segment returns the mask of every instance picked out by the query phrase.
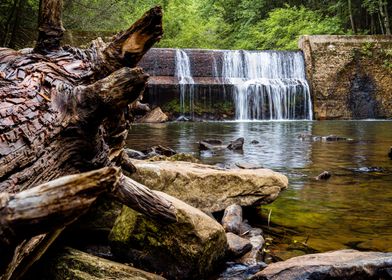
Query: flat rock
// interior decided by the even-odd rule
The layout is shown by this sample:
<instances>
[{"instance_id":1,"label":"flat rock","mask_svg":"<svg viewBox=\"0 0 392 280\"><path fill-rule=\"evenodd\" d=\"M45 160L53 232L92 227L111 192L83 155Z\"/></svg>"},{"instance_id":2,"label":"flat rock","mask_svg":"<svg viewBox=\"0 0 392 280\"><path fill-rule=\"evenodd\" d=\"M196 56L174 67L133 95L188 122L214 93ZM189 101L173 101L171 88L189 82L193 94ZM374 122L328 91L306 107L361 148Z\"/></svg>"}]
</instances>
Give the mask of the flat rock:
<instances>
[{"instance_id":1,"label":"flat rock","mask_svg":"<svg viewBox=\"0 0 392 280\"><path fill-rule=\"evenodd\" d=\"M162 111L160 107L157 107L152 110L148 112L148 113L138 120L137 121L137 122L142 123L158 123L167 122L169 119L169 117Z\"/></svg>"},{"instance_id":2,"label":"flat rock","mask_svg":"<svg viewBox=\"0 0 392 280\"><path fill-rule=\"evenodd\" d=\"M64 279L85 280L113 279L132 280L164 280L165 278L130 266L118 263L94 256L72 248L66 248L55 255L45 266L45 271L42 276L35 279L41 279L60 280Z\"/></svg>"},{"instance_id":3,"label":"flat rock","mask_svg":"<svg viewBox=\"0 0 392 280\"><path fill-rule=\"evenodd\" d=\"M132 178L154 190L162 191L178 198L195 207L208 212L222 211L231 204L236 204L244 206L267 204L273 202L278 196L280 192L288 186L288 180L286 176L268 169L243 169L227 170L214 166L180 161L176 162L162 161L151 162L139 160L131 160L138 171L132 174Z\"/></svg>"},{"instance_id":4,"label":"flat rock","mask_svg":"<svg viewBox=\"0 0 392 280\"><path fill-rule=\"evenodd\" d=\"M238 257L243 255L252 249L252 245L250 241L235 234L230 232L226 233L226 234L228 245L228 251L231 256Z\"/></svg>"},{"instance_id":5,"label":"flat rock","mask_svg":"<svg viewBox=\"0 0 392 280\"><path fill-rule=\"evenodd\" d=\"M252 279L273 280L307 280L330 279L338 280L341 279L354 279L358 280L365 279L392 279L392 253L370 252L362 252L354 250L341 250L331 252L315 254L311 254L292 258L286 261L271 264L265 269L257 273Z\"/></svg>"},{"instance_id":6,"label":"flat rock","mask_svg":"<svg viewBox=\"0 0 392 280\"><path fill-rule=\"evenodd\" d=\"M176 210L177 222L169 225L164 225L126 207L124 207L122 212L116 221L109 238L113 255L125 262L130 262L147 270L157 272L170 279L204 279L222 262L227 250L227 242L226 235L223 228L218 222L201 211L179 200L164 193L157 192L172 203Z\"/></svg>"}]
</instances>

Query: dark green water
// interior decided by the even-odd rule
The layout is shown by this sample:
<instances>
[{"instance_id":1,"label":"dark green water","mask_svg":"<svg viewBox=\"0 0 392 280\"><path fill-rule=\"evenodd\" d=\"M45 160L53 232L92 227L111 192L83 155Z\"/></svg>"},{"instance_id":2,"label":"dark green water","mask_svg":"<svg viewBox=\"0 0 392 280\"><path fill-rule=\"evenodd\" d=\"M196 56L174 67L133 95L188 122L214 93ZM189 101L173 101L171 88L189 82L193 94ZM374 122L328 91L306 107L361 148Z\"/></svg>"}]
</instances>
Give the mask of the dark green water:
<instances>
[{"instance_id":1,"label":"dark green water","mask_svg":"<svg viewBox=\"0 0 392 280\"><path fill-rule=\"evenodd\" d=\"M345 248L355 248L388 251L392 251L392 160L388 158L387 154L392 143L392 122L384 121L324 121L320 122L273 122L175 123L133 126L128 138L128 146L137 149L143 149L156 144L166 145L180 152L192 153L207 164L246 162L255 163L283 173L288 176L290 183L289 188L272 204L262 208L266 214L272 209L271 222L294 229L297 233L292 237L299 241L308 239L307 244L317 250L324 251ZM216 154L198 152L197 141L207 138L217 138L227 142L238 137L245 137L244 153L233 152L229 150ZM310 133L314 135L328 135L333 134L355 139L351 142L342 141L336 142L314 142L297 138L300 133ZM327 181L317 181L312 179L324 170L332 171L333 177ZM259 144L251 144L251 140L258 140Z\"/></svg>"}]
</instances>

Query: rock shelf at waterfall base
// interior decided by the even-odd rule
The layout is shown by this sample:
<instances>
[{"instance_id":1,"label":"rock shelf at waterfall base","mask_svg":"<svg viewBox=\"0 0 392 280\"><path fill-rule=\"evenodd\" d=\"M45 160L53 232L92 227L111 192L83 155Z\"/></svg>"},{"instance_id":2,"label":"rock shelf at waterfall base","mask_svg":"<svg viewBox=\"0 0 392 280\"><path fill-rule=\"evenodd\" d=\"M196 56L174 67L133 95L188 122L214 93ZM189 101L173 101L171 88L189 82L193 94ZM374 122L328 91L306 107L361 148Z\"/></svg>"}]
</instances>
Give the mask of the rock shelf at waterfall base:
<instances>
[{"instance_id":1,"label":"rock shelf at waterfall base","mask_svg":"<svg viewBox=\"0 0 392 280\"><path fill-rule=\"evenodd\" d=\"M309 85L306 79L304 59L302 53L297 51L250 51L170 49L152 49L144 58L141 64L151 75L148 90L144 93L145 101L153 106L159 106L174 119L183 116L189 119L247 120L296 120L301 119L312 120L312 104Z\"/></svg>"}]
</instances>

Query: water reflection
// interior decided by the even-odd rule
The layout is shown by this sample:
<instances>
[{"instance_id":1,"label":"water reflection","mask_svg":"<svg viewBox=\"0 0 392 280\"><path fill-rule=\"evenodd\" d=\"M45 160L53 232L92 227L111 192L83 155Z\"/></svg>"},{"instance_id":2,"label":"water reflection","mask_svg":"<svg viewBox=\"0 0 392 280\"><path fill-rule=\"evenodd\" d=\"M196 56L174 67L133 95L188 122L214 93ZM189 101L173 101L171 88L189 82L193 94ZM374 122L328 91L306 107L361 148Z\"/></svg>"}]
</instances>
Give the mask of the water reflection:
<instances>
[{"instance_id":1,"label":"water reflection","mask_svg":"<svg viewBox=\"0 0 392 280\"><path fill-rule=\"evenodd\" d=\"M158 125L134 125L128 139L128 146L137 149L143 149L156 144L163 144L182 152L191 152L207 164L246 162L257 164L285 173L289 177L290 187L272 204L264 208L263 212L272 209L272 222L296 229L300 233L295 238L302 240L309 238L308 244L321 251L352 247L388 251L392 251L392 222L389 216L392 211L392 161L386 156L392 143L392 122L372 121L325 121L323 122L241 122L219 123L173 123ZM237 153L227 150L215 154L207 153L199 154L197 141L207 138L218 138L226 143L239 137L245 137L244 153ZM300 133L308 133L314 135L327 135L334 134L354 139L354 142L315 142L297 138ZM317 181L312 178L325 170L332 172L333 176L328 182ZM259 144L251 144L251 140L257 140Z\"/></svg>"}]
</instances>

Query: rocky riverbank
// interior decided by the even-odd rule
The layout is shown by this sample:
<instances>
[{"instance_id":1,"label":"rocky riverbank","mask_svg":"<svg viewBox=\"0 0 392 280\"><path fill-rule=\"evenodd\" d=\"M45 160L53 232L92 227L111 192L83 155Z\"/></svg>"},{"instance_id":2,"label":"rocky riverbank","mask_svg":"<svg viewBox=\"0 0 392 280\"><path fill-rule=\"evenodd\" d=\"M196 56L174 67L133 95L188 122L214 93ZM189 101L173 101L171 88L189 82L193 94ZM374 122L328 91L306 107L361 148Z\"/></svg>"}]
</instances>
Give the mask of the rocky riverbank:
<instances>
[{"instance_id":1,"label":"rocky riverbank","mask_svg":"<svg viewBox=\"0 0 392 280\"><path fill-rule=\"evenodd\" d=\"M128 151L128 155L139 156L149 154L150 160L131 159L137 171L132 174L133 178L153 189L170 202L176 210L177 222L168 225L162 224L130 209L108 201L103 198L83 217L59 239L57 246L36 266L33 279L45 272L40 279L216 279L320 279L321 276L336 279L389 279L388 273L392 267L392 255L381 253L363 253L352 250L339 251L328 253L306 255L279 262L270 250L271 237L249 221L251 218L243 206L253 207L274 201L282 190L288 186L288 181L285 176L271 170L259 168L246 169L242 168L230 169L200 164L192 156L181 154L161 146L157 146L143 152ZM90 236L90 242L81 244L77 241L80 236Z\"/></svg>"}]
</instances>

